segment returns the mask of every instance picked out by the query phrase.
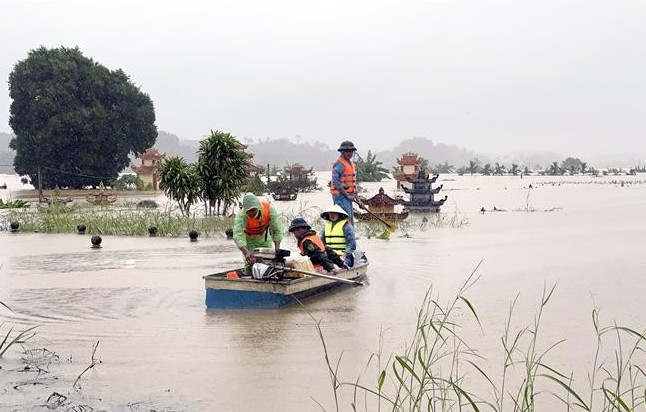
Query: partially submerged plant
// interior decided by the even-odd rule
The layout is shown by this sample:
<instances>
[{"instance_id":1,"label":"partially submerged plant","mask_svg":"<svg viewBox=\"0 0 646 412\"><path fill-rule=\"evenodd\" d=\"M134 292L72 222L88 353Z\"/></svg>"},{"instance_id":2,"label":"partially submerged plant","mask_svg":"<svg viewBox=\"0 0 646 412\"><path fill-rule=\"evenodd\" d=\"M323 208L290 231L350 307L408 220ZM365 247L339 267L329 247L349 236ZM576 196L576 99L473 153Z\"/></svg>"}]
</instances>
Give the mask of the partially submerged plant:
<instances>
[{"instance_id":1,"label":"partially submerged plant","mask_svg":"<svg viewBox=\"0 0 646 412\"><path fill-rule=\"evenodd\" d=\"M566 410L629 412L646 405L646 379L645 360L646 332L614 324L605 328L600 325L598 309L593 310L592 316L597 338L597 346L591 371L587 375L589 388L577 388L573 372L565 373L550 365L549 356L564 340L546 344L542 340L541 318L554 293L555 287L544 287L538 310L531 325L516 327L511 326L518 297L511 304L501 340L503 352L502 370L497 375L488 371L488 362L464 337L464 314L468 313L481 329L480 319L474 305L465 295L478 278L475 274L477 266L460 288L455 298L443 306L428 290L418 314L413 339L401 353L384 357L381 334L379 350L371 355L367 364L367 370L376 370L376 379L343 381L339 375L341 357L334 363L327 348L319 320L315 320L317 332L322 343L327 367L330 375L336 410L344 410L341 387L349 387L353 393L349 402L352 410L357 412L359 400L363 400L365 410L418 411L471 411L490 410L501 412L506 410L528 412L544 409L545 405L563 404ZM609 336L615 336L614 353L602 360L602 342ZM487 395L481 393L488 387Z\"/></svg>"},{"instance_id":2,"label":"partially submerged plant","mask_svg":"<svg viewBox=\"0 0 646 412\"><path fill-rule=\"evenodd\" d=\"M13 345L23 343L35 336L31 331L37 327L33 326L21 332L17 333L12 336L13 328L9 328L8 332L4 336L4 338L0 342L0 359ZM4 322L0 324L0 329L4 326ZM3 304L5 307L7 306Z\"/></svg>"}]
</instances>

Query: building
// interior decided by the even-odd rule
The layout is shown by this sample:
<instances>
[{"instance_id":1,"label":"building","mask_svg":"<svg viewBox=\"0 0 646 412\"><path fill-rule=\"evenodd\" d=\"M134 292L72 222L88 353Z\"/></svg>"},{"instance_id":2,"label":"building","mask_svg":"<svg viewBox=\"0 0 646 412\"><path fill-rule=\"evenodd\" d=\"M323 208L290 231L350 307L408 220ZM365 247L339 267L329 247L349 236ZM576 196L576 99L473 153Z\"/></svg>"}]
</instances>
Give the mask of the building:
<instances>
[{"instance_id":1,"label":"building","mask_svg":"<svg viewBox=\"0 0 646 412\"><path fill-rule=\"evenodd\" d=\"M406 183L412 179L416 178L422 166L423 159L416 153L410 151L403 154L400 158L396 160L398 164L398 170L393 173L393 177L397 182L397 190L404 186L410 187L410 184Z\"/></svg>"},{"instance_id":2,"label":"building","mask_svg":"<svg viewBox=\"0 0 646 412\"><path fill-rule=\"evenodd\" d=\"M158 169L165 157L165 154L161 153L156 148L152 147L136 157L141 160L141 166L131 165L131 168L144 183L146 187L150 187L151 189L156 191L159 190L159 182Z\"/></svg>"}]
</instances>

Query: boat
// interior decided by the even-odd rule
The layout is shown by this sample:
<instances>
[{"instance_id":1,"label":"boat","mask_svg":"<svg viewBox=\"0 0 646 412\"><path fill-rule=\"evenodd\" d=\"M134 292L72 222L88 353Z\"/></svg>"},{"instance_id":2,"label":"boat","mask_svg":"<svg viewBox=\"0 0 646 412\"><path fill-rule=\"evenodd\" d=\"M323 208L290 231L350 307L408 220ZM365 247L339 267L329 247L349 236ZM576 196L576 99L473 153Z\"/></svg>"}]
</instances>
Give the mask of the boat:
<instances>
[{"instance_id":1,"label":"boat","mask_svg":"<svg viewBox=\"0 0 646 412\"><path fill-rule=\"evenodd\" d=\"M287 276L277 279L257 279L240 275L245 271L239 268L232 271L226 271L204 276L206 293L205 303L208 309L276 309L291 305L301 300L352 284L361 285L361 279L365 278L367 271L368 263L364 263L331 275L322 275L314 272L310 275L296 278L287 278ZM285 272L290 273L289 268L285 268Z\"/></svg>"},{"instance_id":2,"label":"boat","mask_svg":"<svg viewBox=\"0 0 646 412\"><path fill-rule=\"evenodd\" d=\"M279 201L291 201L296 200L297 196L297 192L280 192L278 193L273 193L272 196L274 200Z\"/></svg>"}]
</instances>

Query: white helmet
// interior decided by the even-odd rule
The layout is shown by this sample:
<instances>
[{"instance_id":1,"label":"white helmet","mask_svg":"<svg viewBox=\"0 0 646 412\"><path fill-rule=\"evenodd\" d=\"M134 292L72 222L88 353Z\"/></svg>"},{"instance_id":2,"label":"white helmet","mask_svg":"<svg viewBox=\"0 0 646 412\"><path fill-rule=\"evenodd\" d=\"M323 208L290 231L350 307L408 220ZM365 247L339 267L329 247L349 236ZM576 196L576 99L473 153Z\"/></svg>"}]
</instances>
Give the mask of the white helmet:
<instances>
[{"instance_id":1,"label":"white helmet","mask_svg":"<svg viewBox=\"0 0 646 412\"><path fill-rule=\"evenodd\" d=\"M348 215L346 211L338 205L334 204L327 209L321 213L320 217L326 220L330 220L328 214L329 212L337 213L341 215L345 218L348 218Z\"/></svg>"}]
</instances>

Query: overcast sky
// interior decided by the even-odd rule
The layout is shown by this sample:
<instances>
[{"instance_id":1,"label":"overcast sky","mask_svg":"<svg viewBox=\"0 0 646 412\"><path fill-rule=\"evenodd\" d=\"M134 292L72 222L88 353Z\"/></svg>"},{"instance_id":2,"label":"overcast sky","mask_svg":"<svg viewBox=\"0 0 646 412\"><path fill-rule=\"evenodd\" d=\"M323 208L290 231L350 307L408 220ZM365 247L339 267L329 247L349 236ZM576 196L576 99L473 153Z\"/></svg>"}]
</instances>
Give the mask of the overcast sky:
<instances>
[{"instance_id":1,"label":"overcast sky","mask_svg":"<svg viewBox=\"0 0 646 412\"><path fill-rule=\"evenodd\" d=\"M114 1L60 1L0 0L0 131L9 132L9 101L7 79L15 63L26 58L29 50L39 47L79 47L83 54L111 69L123 69L154 102L158 128L184 139L200 139L212 129L224 130L244 139L293 138L298 135L305 141L322 141L332 147L349 138L362 150L392 149L398 141L417 136L483 153L554 150L565 155L582 156L613 152L646 152L646 1L490 1L348 0Z\"/></svg>"}]
</instances>

